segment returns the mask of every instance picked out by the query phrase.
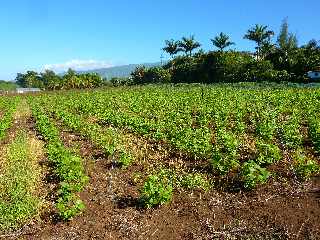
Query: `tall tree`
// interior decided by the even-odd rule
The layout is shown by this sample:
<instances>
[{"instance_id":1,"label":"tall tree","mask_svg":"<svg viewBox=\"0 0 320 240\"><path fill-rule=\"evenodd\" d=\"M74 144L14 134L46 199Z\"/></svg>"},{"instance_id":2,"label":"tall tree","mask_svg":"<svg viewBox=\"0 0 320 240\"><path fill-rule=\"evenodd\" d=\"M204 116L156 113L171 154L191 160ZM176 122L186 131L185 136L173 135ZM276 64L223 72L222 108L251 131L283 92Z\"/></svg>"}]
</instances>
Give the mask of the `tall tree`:
<instances>
[{"instance_id":1,"label":"tall tree","mask_svg":"<svg viewBox=\"0 0 320 240\"><path fill-rule=\"evenodd\" d=\"M264 46L262 45L270 44L271 38L274 34L275 33L271 30L268 30L268 26L267 26L256 24L254 27L248 30L244 37L244 39L247 39L256 42L257 45L256 50L257 59L261 59L261 48Z\"/></svg>"},{"instance_id":2,"label":"tall tree","mask_svg":"<svg viewBox=\"0 0 320 240\"><path fill-rule=\"evenodd\" d=\"M305 46L302 47L309 50L320 51L320 41L318 41L314 39L310 40Z\"/></svg>"},{"instance_id":3,"label":"tall tree","mask_svg":"<svg viewBox=\"0 0 320 240\"><path fill-rule=\"evenodd\" d=\"M33 71L26 71L28 72L24 74L18 73L16 79L16 83L22 87L28 87L43 88L44 86L44 84L41 77L37 72Z\"/></svg>"},{"instance_id":4,"label":"tall tree","mask_svg":"<svg viewBox=\"0 0 320 240\"><path fill-rule=\"evenodd\" d=\"M65 88L72 89L77 88L79 86L79 82L80 80L77 74L73 69L69 68L67 72L63 77L63 89L67 89Z\"/></svg>"},{"instance_id":5,"label":"tall tree","mask_svg":"<svg viewBox=\"0 0 320 240\"><path fill-rule=\"evenodd\" d=\"M162 50L166 52L172 57L182 50L179 46L179 41L176 41L172 39L170 40L165 40L165 46Z\"/></svg>"},{"instance_id":6,"label":"tall tree","mask_svg":"<svg viewBox=\"0 0 320 240\"><path fill-rule=\"evenodd\" d=\"M298 41L296 35L292 33L289 33L289 27L287 18L285 19L284 19L280 29L280 31L279 35L277 39L277 43L280 49L283 51L287 52L298 47Z\"/></svg>"},{"instance_id":7,"label":"tall tree","mask_svg":"<svg viewBox=\"0 0 320 240\"><path fill-rule=\"evenodd\" d=\"M201 45L200 43L195 40L194 35L193 35L188 38L183 36L182 41L179 42L179 47L182 48L186 55L192 56L192 51L200 47Z\"/></svg>"},{"instance_id":8,"label":"tall tree","mask_svg":"<svg viewBox=\"0 0 320 240\"><path fill-rule=\"evenodd\" d=\"M211 39L213 45L218 48L222 53L224 49L231 46L235 44L235 43L230 41L230 37L222 32L220 34L213 39Z\"/></svg>"},{"instance_id":9,"label":"tall tree","mask_svg":"<svg viewBox=\"0 0 320 240\"><path fill-rule=\"evenodd\" d=\"M45 70L45 72L41 73L41 77L43 82L46 89L52 90L56 90L61 88L61 77L59 75L55 74L55 72L51 70Z\"/></svg>"},{"instance_id":10,"label":"tall tree","mask_svg":"<svg viewBox=\"0 0 320 240\"><path fill-rule=\"evenodd\" d=\"M268 56L268 59L271 60L276 70L284 70L288 72L293 72L299 55L301 58L301 51L298 51L298 43L297 38L295 34L289 32L289 27L287 18L285 18L282 23L280 29L279 35L278 35L276 44L276 48L270 56Z\"/></svg>"}]
</instances>

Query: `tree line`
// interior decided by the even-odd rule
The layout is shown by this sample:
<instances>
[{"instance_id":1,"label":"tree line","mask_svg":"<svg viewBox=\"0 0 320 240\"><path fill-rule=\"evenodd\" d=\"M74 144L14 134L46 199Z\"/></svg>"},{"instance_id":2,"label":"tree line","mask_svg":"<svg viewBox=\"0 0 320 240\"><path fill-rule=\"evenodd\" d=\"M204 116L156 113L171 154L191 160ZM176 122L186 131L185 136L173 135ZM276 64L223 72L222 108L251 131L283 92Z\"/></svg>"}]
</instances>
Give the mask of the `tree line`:
<instances>
[{"instance_id":1,"label":"tree line","mask_svg":"<svg viewBox=\"0 0 320 240\"><path fill-rule=\"evenodd\" d=\"M15 80L18 85L22 87L32 87L44 89L49 90L76 89L93 88L98 87L102 85L104 81L101 76L95 73L84 73L80 74L71 69L70 69L63 75L57 75L54 71L50 70L45 70L44 72L40 73L33 71L28 71L24 74L18 73Z\"/></svg>"},{"instance_id":2,"label":"tree line","mask_svg":"<svg viewBox=\"0 0 320 240\"><path fill-rule=\"evenodd\" d=\"M115 86L157 83L206 83L231 82L261 81L280 82L310 82L305 73L320 68L320 45L318 41L314 40L310 40L307 44L299 46L296 35L290 32L287 19L284 19L279 32L275 39L275 32L267 26L256 24L245 33L243 38L255 42L255 52L237 51L231 48L235 44L227 34L222 32L211 39L212 46L216 49L208 51L201 50L201 44L196 40L194 36L184 37L180 40L166 40L165 45L162 49L170 56L170 60L164 65L160 67L147 68L142 66L137 68L132 72L130 77L118 78L111 78L111 84ZM50 70L47 70L42 73L38 73L34 71L28 71L24 74L18 73L16 79L16 83L23 87L36 87L49 90L90 88L98 87L107 83L97 73L88 73L80 74L70 69L67 73L61 76Z\"/></svg>"},{"instance_id":3,"label":"tree line","mask_svg":"<svg viewBox=\"0 0 320 240\"><path fill-rule=\"evenodd\" d=\"M307 82L311 80L307 78L306 73L315 69L320 66L320 44L315 40L311 40L305 45L299 46L296 35L290 32L287 19L284 19L278 35L274 42L275 33L267 26L257 24L251 28L244 34L243 38L254 42L256 45L254 53L229 49L235 45L227 34L222 32L210 40L213 46L216 50L206 52L200 48L201 44L195 40L195 36L184 37L180 40L166 40L163 50L170 55L171 59L165 66L149 68L139 67L132 73L130 78L113 78L112 82L114 86L123 85L143 84L152 83L192 83L196 82L203 83L230 82L259 81L288 82Z\"/></svg>"}]
</instances>

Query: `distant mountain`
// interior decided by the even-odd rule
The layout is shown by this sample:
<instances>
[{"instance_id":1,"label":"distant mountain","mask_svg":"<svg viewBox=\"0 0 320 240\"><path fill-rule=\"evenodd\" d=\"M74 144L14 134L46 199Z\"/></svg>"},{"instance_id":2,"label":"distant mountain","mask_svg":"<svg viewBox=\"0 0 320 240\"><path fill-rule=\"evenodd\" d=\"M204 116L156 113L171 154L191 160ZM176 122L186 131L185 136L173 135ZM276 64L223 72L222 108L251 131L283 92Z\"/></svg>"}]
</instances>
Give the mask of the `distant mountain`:
<instances>
[{"instance_id":1,"label":"distant mountain","mask_svg":"<svg viewBox=\"0 0 320 240\"><path fill-rule=\"evenodd\" d=\"M137 64L133 64L118 66L106 68L97 69L84 71L79 71L79 73L90 73L94 72L105 78L109 80L114 77L129 77L131 73L132 72L139 66L144 66L148 68L153 67L159 66L162 64L159 62L155 63L149 63Z\"/></svg>"}]
</instances>

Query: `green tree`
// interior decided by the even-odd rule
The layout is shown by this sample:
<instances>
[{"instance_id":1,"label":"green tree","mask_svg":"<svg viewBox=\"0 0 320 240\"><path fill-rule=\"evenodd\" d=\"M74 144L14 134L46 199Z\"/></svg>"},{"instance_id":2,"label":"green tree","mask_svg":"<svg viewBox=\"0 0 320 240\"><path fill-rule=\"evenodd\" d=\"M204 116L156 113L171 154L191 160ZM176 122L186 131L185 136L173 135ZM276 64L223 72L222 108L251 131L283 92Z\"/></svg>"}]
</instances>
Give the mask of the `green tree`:
<instances>
[{"instance_id":1,"label":"green tree","mask_svg":"<svg viewBox=\"0 0 320 240\"><path fill-rule=\"evenodd\" d=\"M72 69L68 69L67 73L63 76L63 89L71 89L78 88L80 84L79 81L80 80L77 75L75 71Z\"/></svg>"},{"instance_id":2,"label":"green tree","mask_svg":"<svg viewBox=\"0 0 320 240\"><path fill-rule=\"evenodd\" d=\"M62 80L60 76L56 74L55 73L55 72L51 70L45 70L45 72L41 73L42 80L46 89L52 90L56 90L61 88L62 83L61 80Z\"/></svg>"},{"instance_id":3,"label":"green tree","mask_svg":"<svg viewBox=\"0 0 320 240\"><path fill-rule=\"evenodd\" d=\"M264 45L269 44L270 44L271 38L274 34L275 33L271 30L268 30L268 26L267 26L256 24L254 27L248 30L244 37L244 39L247 39L256 42L257 46L256 48L256 52L257 58L258 60L262 58L261 49Z\"/></svg>"},{"instance_id":4,"label":"green tree","mask_svg":"<svg viewBox=\"0 0 320 240\"><path fill-rule=\"evenodd\" d=\"M21 73L17 73L17 75L15 79L16 84L22 87L25 87L26 83L25 82L25 75Z\"/></svg>"},{"instance_id":5,"label":"green tree","mask_svg":"<svg viewBox=\"0 0 320 240\"><path fill-rule=\"evenodd\" d=\"M286 19L284 19L280 29L280 31L279 35L277 39L277 43L279 48L284 51L287 52L298 47L298 41L296 35L292 33L289 33L288 27L289 28L287 17Z\"/></svg>"},{"instance_id":6,"label":"green tree","mask_svg":"<svg viewBox=\"0 0 320 240\"><path fill-rule=\"evenodd\" d=\"M213 45L218 48L222 53L224 49L231 46L235 44L235 43L230 41L230 37L222 32L220 34L213 39L211 39Z\"/></svg>"},{"instance_id":7,"label":"green tree","mask_svg":"<svg viewBox=\"0 0 320 240\"><path fill-rule=\"evenodd\" d=\"M272 61L273 64L276 70L284 70L288 72L292 72L294 67L297 63L297 57L302 53L300 52L299 54L298 47L298 43L297 38L294 34L289 32L289 27L287 19L284 19L281 26L279 34L277 38L276 48L273 52L273 53L268 56L267 59Z\"/></svg>"},{"instance_id":8,"label":"green tree","mask_svg":"<svg viewBox=\"0 0 320 240\"><path fill-rule=\"evenodd\" d=\"M202 45L199 42L195 41L195 39L193 35L189 37L190 38L184 37L183 36L182 41L179 42L179 46L185 53L187 55L190 57L192 56L192 51L200 47Z\"/></svg>"},{"instance_id":9,"label":"green tree","mask_svg":"<svg viewBox=\"0 0 320 240\"><path fill-rule=\"evenodd\" d=\"M165 40L165 46L162 50L166 52L172 57L182 50L179 46L179 42L172 39L170 40Z\"/></svg>"},{"instance_id":10,"label":"green tree","mask_svg":"<svg viewBox=\"0 0 320 240\"><path fill-rule=\"evenodd\" d=\"M44 84L41 77L37 72L33 71L26 71L28 72L24 74L18 73L16 79L16 83L22 87L28 87L43 88L44 86Z\"/></svg>"},{"instance_id":11,"label":"green tree","mask_svg":"<svg viewBox=\"0 0 320 240\"><path fill-rule=\"evenodd\" d=\"M320 42L314 39L310 40L305 46L302 47L310 51L316 51L320 52Z\"/></svg>"}]
</instances>

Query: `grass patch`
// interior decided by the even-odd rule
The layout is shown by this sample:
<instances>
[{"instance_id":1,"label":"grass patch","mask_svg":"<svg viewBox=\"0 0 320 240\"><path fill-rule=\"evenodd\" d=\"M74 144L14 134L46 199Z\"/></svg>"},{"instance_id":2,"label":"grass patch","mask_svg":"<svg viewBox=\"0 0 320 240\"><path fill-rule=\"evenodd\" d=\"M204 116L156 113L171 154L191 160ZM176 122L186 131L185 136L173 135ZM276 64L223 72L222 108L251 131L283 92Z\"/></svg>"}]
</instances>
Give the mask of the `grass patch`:
<instances>
[{"instance_id":1,"label":"grass patch","mask_svg":"<svg viewBox=\"0 0 320 240\"><path fill-rule=\"evenodd\" d=\"M42 147L40 142L28 136L25 132L21 131L13 142L6 146L3 150L4 154L1 157L0 191L0 230L13 230L19 227L29 219L35 216L39 211L41 203L41 199L37 195L36 191L38 188L41 177L41 169L37 162L42 153Z\"/></svg>"}]
</instances>

